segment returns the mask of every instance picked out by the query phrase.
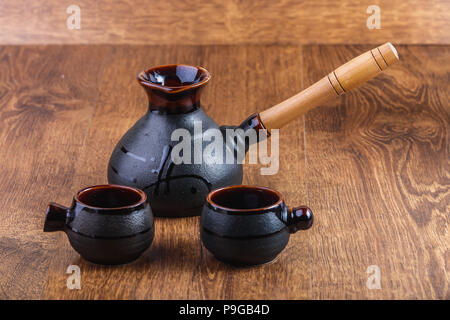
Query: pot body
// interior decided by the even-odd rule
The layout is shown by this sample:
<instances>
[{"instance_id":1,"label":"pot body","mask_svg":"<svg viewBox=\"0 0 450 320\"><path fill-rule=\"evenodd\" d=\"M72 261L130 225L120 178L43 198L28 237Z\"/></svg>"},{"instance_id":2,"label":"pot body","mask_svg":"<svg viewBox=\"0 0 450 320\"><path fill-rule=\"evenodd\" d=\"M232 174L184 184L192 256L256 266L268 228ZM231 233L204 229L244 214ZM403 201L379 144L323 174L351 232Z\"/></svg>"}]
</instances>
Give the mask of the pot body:
<instances>
[{"instance_id":1,"label":"pot body","mask_svg":"<svg viewBox=\"0 0 450 320\"><path fill-rule=\"evenodd\" d=\"M287 210L283 202L275 208L253 212L230 212L213 207L207 202L204 207L201 216L200 228L201 238L204 245L217 259L227 263L240 266L265 264L275 259L278 255L287 245L290 237L290 233L288 228L284 222L279 219L283 210Z\"/></svg>"},{"instance_id":2,"label":"pot body","mask_svg":"<svg viewBox=\"0 0 450 320\"><path fill-rule=\"evenodd\" d=\"M109 183L125 185L139 188L146 192L155 216L178 217L200 215L207 194L213 189L242 182L242 165L237 163L229 164L224 163L223 156L226 151L227 145L223 143L224 150L223 154L204 154L201 163L196 164L194 157L197 152L195 145L201 146L203 151L210 142L203 141L203 133L209 129L221 129L200 107L190 112L184 113L165 114L149 111L123 136L114 149L108 165L108 179ZM172 158L172 152L179 141L172 141L171 137L173 132L178 129L187 131L190 141L182 141L191 146L191 162L175 164ZM201 126L201 130L197 129Z\"/></svg>"}]
</instances>

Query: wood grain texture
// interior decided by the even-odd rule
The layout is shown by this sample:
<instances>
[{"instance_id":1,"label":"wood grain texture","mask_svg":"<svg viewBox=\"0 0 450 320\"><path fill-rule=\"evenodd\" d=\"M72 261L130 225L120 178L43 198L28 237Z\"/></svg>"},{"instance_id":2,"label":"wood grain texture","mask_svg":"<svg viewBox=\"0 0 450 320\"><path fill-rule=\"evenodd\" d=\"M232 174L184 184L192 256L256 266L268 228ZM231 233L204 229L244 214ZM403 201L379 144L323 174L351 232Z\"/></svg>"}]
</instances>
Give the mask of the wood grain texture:
<instances>
[{"instance_id":1,"label":"wood grain texture","mask_svg":"<svg viewBox=\"0 0 450 320\"><path fill-rule=\"evenodd\" d=\"M449 132L450 118L448 69L438 67L444 65L450 51L447 47L400 47L401 62L367 84L336 101L308 113L306 117L306 169L308 180L308 199L317 216L317 223L311 231L313 299L335 298L408 299L449 299L448 283L449 243L448 225L450 209L450 191ZM310 83L344 59L351 57L367 48L359 46L334 47L313 46L304 48L305 82ZM367 269L371 265L379 266L381 273L381 290L366 289Z\"/></svg>"},{"instance_id":2,"label":"wood grain texture","mask_svg":"<svg viewBox=\"0 0 450 320\"><path fill-rule=\"evenodd\" d=\"M234 0L195 0L191 1L161 0L90 1L86 0L70 1L46 0L2 0L0 4L0 44L24 44L73 43L96 44L100 43L119 44L232 44L328 44L366 43L377 44L390 41L396 44L450 44L450 2L446 0L430 0L425 2L418 0L380 0L375 2L344 0L338 2L330 0L310 0L306 1L288 0L269 1L253 0L248 1ZM66 21L69 16L66 12L67 6L76 4L81 8L81 30L69 30L66 26ZM368 29L366 23L369 16L367 8L374 4L379 6L381 11L381 29Z\"/></svg>"},{"instance_id":3,"label":"wood grain texture","mask_svg":"<svg viewBox=\"0 0 450 320\"><path fill-rule=\"evenodd\" d=\"M9 47L0 49L0 146L1 152L0 181L0 221L0 288L2 298L39 298L46 279L50 260L57 246L57 240L62 241L62 235L47 236L42 233L42 215L36 213L44 211L50 196L58 201L65 199L75 177L75 166L79 153L83 150L87 127L93 114L98 93L97 81L100 75L91 73L93 69L101 70L102 51L95 48L86 49L82 47L65 48L64 47Z\"/></svg>"},{"instance_id":4,"label":"wood grain texture","mask_svg":"<svg viewBox=\"0 0 450 320\"><path fill-rule=\"evenodd\" d=\"M221 124L237 124L251 113L260 111L285 99L324 76L335 67L372 46L189 46L79 45L73 46L0 46L0 204L0 298L83 299L226 299L415 298L449 299L448 278L449 249L448 224L450 208L448 71L444 66L450 49L445 46L400 46L401 62L357 91L308 113L280 130L280 166L278 174L271 176L260 175L260 165L245 165L244 183L263 185L278 189L290 205L308 204L316 214L315 224L310 230L293 235L287 248L274 263L262 267L242 269L230 267L217 261L204 249L199 239L198 218L155 220L156 236L151 248L135 263L117 267L103 267L86 263L71 248L65 236L59 233L42 234L45 206L49 200L68 205L74 192L84 186L106 182L106 164L114 145L122 135L146 111L147 97L134 78L137 72L149 66L174 62L204 65L214 77L205 89L202 101L207 113ZM374 264L381 267L382 290L368 290L366 268ZM81 268L81 290L68 290L66 268L73 263Z\"/></svg>"}]
</instances>

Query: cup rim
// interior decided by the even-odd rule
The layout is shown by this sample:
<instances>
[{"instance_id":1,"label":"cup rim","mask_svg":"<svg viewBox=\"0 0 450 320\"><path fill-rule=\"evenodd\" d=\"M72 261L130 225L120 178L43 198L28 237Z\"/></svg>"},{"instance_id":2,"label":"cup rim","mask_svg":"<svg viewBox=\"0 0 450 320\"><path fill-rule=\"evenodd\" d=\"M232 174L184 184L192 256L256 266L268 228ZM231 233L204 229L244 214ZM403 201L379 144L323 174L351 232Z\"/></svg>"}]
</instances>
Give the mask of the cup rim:
<instances>
[{"instance_id":1,"label":"cup rim","mask_svg":"<svg viewBox=\"0 0 450 320\"><path fill-rule=\"evenodd\" d=\"M147 196L145 192L140 189L128 186L113 184L103 184L101 185L95 185L89 186L79 190L74 197L74 200L78 203L88 208L99 210L117 210L132 209L137 207L143 204L147 201ZM132 191L140 195L139 201L126 206L106 208L107 207L98 207L90 205L80 200L79 196L83 193L94 189L119 189Z\"/></svg>"},{"instance_id":2,"label":"cup rim","mask_svg":"<svg viewBox=\"0 0 450 320\"><path fill-rule=\"evenodd\" d=\"M140 84L146 87L163 91L170 94L173 94L204 86L211 78L211 75L207 69L201 66L196 66L184 64L167 64L165 65L160 65L145 69L145 70L141 71L137 74L137 78ZM205 78L200 81L196 83L180 86L165 86L149 81L144 78L144 75L151 71L158 69L170 68L179 66L186 67L195 68L199 70L205 74Z\"/></svg>"},{"instance_id":3,"label":"cup rim","mask_svg":"<svg viewBox=\"0 0 450 320\"><path fill-rule=\"evenodd\" d=\"M208 204L215 208L223 210L229 212L234 212L234 213L238 212L247 213L261 211L266 211L274 208L278 206L283 203L284 199L280 192L270 188L261 186L247 185L233 185L230 186L219 188L212 191L208 194L206 200ZM263 207L248 209L239 209L226 207L222 205L215 203L212 199L217 193L232 189L246 189L261 190L270 192L278 197L278 200L274 203L270 205Z\"/></svg>"}]
</instances>

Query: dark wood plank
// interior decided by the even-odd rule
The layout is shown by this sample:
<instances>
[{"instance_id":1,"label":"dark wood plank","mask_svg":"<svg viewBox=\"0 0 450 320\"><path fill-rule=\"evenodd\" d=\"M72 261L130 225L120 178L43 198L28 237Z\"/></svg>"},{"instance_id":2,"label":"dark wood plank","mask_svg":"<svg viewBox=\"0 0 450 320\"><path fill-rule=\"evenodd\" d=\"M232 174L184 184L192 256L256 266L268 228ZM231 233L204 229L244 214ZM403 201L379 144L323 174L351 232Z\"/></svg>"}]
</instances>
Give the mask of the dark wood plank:
<instances>
[{"instance_id":1,"label":"dark wood plank","mask_svg":"<svg viewBox=\"0 0 450 320\"><path fill-rule=\"evenodd\" d=\"M447 229L450 209L449 148L449 127L450 121L448 68L444 67L448 62L449 47L399 47L400 62L360 89L309 113L306 119L306 161L309 200L316 214L316 225L311 230L312 270L313 295L315 299L367 298L376 299L449 299L447 273L449 246ZM370 48L366 46L311 46L305 48L305 82L311 83L353 56ZM365 272L370 265L379 265L381 273L381 290L370 290L365 286L369 275Z\"/></svg>"},{"instance_id":2,"label":"dark wood plank","mask_svg":"<svg viewBox=\"0 0 450 320\"><path fill-rule=\"evenodd\" d=\"M447 46L399 47L401 62L359 90L315 110L280 131L280 169L276 176L260 176L259 165L246 165L244 183L272 186L282 192L290 205L308 203L316 214L316 222L312 229L292 236L289 245L277 261L263 267L244 269L233 268L216 261L201 245L198 232L198 218L180 219L157 219L155 240L151 248L136 263L118 267L100 267L86 263L73 251L64 235L41 233L45 207L49 200L69 204L74 191L87 185L106 182L106 164L115 142L146 110L147 101L144 93L135 80L136 73L147 66L175 62L205 65L214 76L204 93L203 104L208 113L221 124L237 124L252 112L259 111L286 98L315 81L343 62L372 46L310 46L303 48L284 46L103 46L84 46L0 47L0 146L2 153L0 172L0 298L52 298L56 299L85 298L187 299L320 298L431 298L448 299L448 215L450 211L448 146L450 117L448 71L445 67L449 50ZM72 264L79 265L82 272L82 290L68 290L66 268ZM378 265L381 270L381 290L366 289L368 265Z\"/></svg>"},{"instance_id":3,"label":"dark wood plank","mask_svg":"<svg viewBox=\"0 0 450 320\"><path fill-rule=\"evenodd\" d=\"M62 241L62 235L54 234L50 235L42 233L44 211L48 200L59 201L65 199L70 194L75 172L76 161L83 146L98 95L98 83L104 52L98 48L43 46L39 47L0 47L0 148L2 152L0 171L0 261L0 298L39 298L47 275L47 271L58 241Z\"/></svg>"},{"instance_id":4,"label":"dark wood plank","mask_svg":"<svg viewBox=\"0 0 450 320\"><path fill-rule=\"evenodd\" d=\"M425 3L419 0L396 1L384 0L373 2L342 0L337 3L331 0L302 1L290 0L248 0L244 1L200 0L185 1L169 0L155 0L97 1L79 0L73 3L54 0L2 0L0 4L0 44L24 44L73 43L96 44L100 43L119 44L203 44L310 44L383 43L387 41L406 44L450 44L450 2L446 0L430 0ZM77 4L81 9L81 30L69 30L65 24L69 16L66 12L67 6ZM369 5L379 5L381 17L381 29L368 29L366 23L370 15L366 12Z\"/></svg>"}]
</instances>

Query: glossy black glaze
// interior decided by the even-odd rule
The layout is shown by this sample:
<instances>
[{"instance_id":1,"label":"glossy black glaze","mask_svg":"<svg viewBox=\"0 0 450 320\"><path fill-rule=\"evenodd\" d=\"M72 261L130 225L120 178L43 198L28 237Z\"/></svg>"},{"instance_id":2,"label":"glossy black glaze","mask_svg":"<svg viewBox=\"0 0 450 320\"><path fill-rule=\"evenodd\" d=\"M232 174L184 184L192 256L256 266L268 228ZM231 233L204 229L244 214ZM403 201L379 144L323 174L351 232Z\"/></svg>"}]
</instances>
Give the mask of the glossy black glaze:
<instances>
[{"instance_id":1,"label":"glossy black glaze","mask_svg":"<svg viewBox=\"0 0 450 320\"><path fill-rule=\"evenodd\" d=\"M223 132L230 128L241 128L245 132L251 129L264 129L258 115L252 115L239 126L220 126L204 112L200 104L200 93L210 78L209 72L202 68L182 65L169 65L152 68L138 74L138 81L144 88L149 98L149 110L120 140L112 153L108 166L108 183L132 186L144 190L148 196L155 216L178 217L200 215L206 196L211 190L225 186L242 183L242 165L238 163L230 164L224 163L223 158L217 159L215 155L209 155L199 164L194 164L194 140L200 137L194 134L194 123L202 123L202 134L209 129L218 129ZM181 128L185 129L192 135L191 163L175 164L172 160L171 153L178 141L170 141L173 131ZM224 144L223 156L228 148L234 150L244 147L248 151L249 144L239 136L233 143ZM203 140L203 148L211 142Z\"/></svg>"},{"instance_id":2,"label":"glossy black glaze","mask_svg":"<svg viewBox=\"0 0 450 320\"><path fill-rule=\"evenodd\" d=\"M85 259L94 263L107 265L122 264L130 262L138 258L152 243L154 235L154 228L153 215L145 193L140 190L124 186L112 185L101 185L82 189L75 195L71 207L67 208L51 202L47 209L44 227L44 232L62 231L66 233L73 248Z\"/></svg>"},{"instance_id":3,"label":"glossy black glaze","mask_svg":"<svg viewBox=\"0 0 450 320\"><path fill-rule=\"evenodd\" d=\"M236 185L215 190L208 195L201 215L200 226L201 239L205 247L218 259L227 263L240 266L264 264L273 260L287 245L290 235L301 229L305 230L312 226L313 215L310 209L304 206L298 207L291 210L286 206L282 197L277 191L263 187Z\"/></svg>"}]
</instances>

